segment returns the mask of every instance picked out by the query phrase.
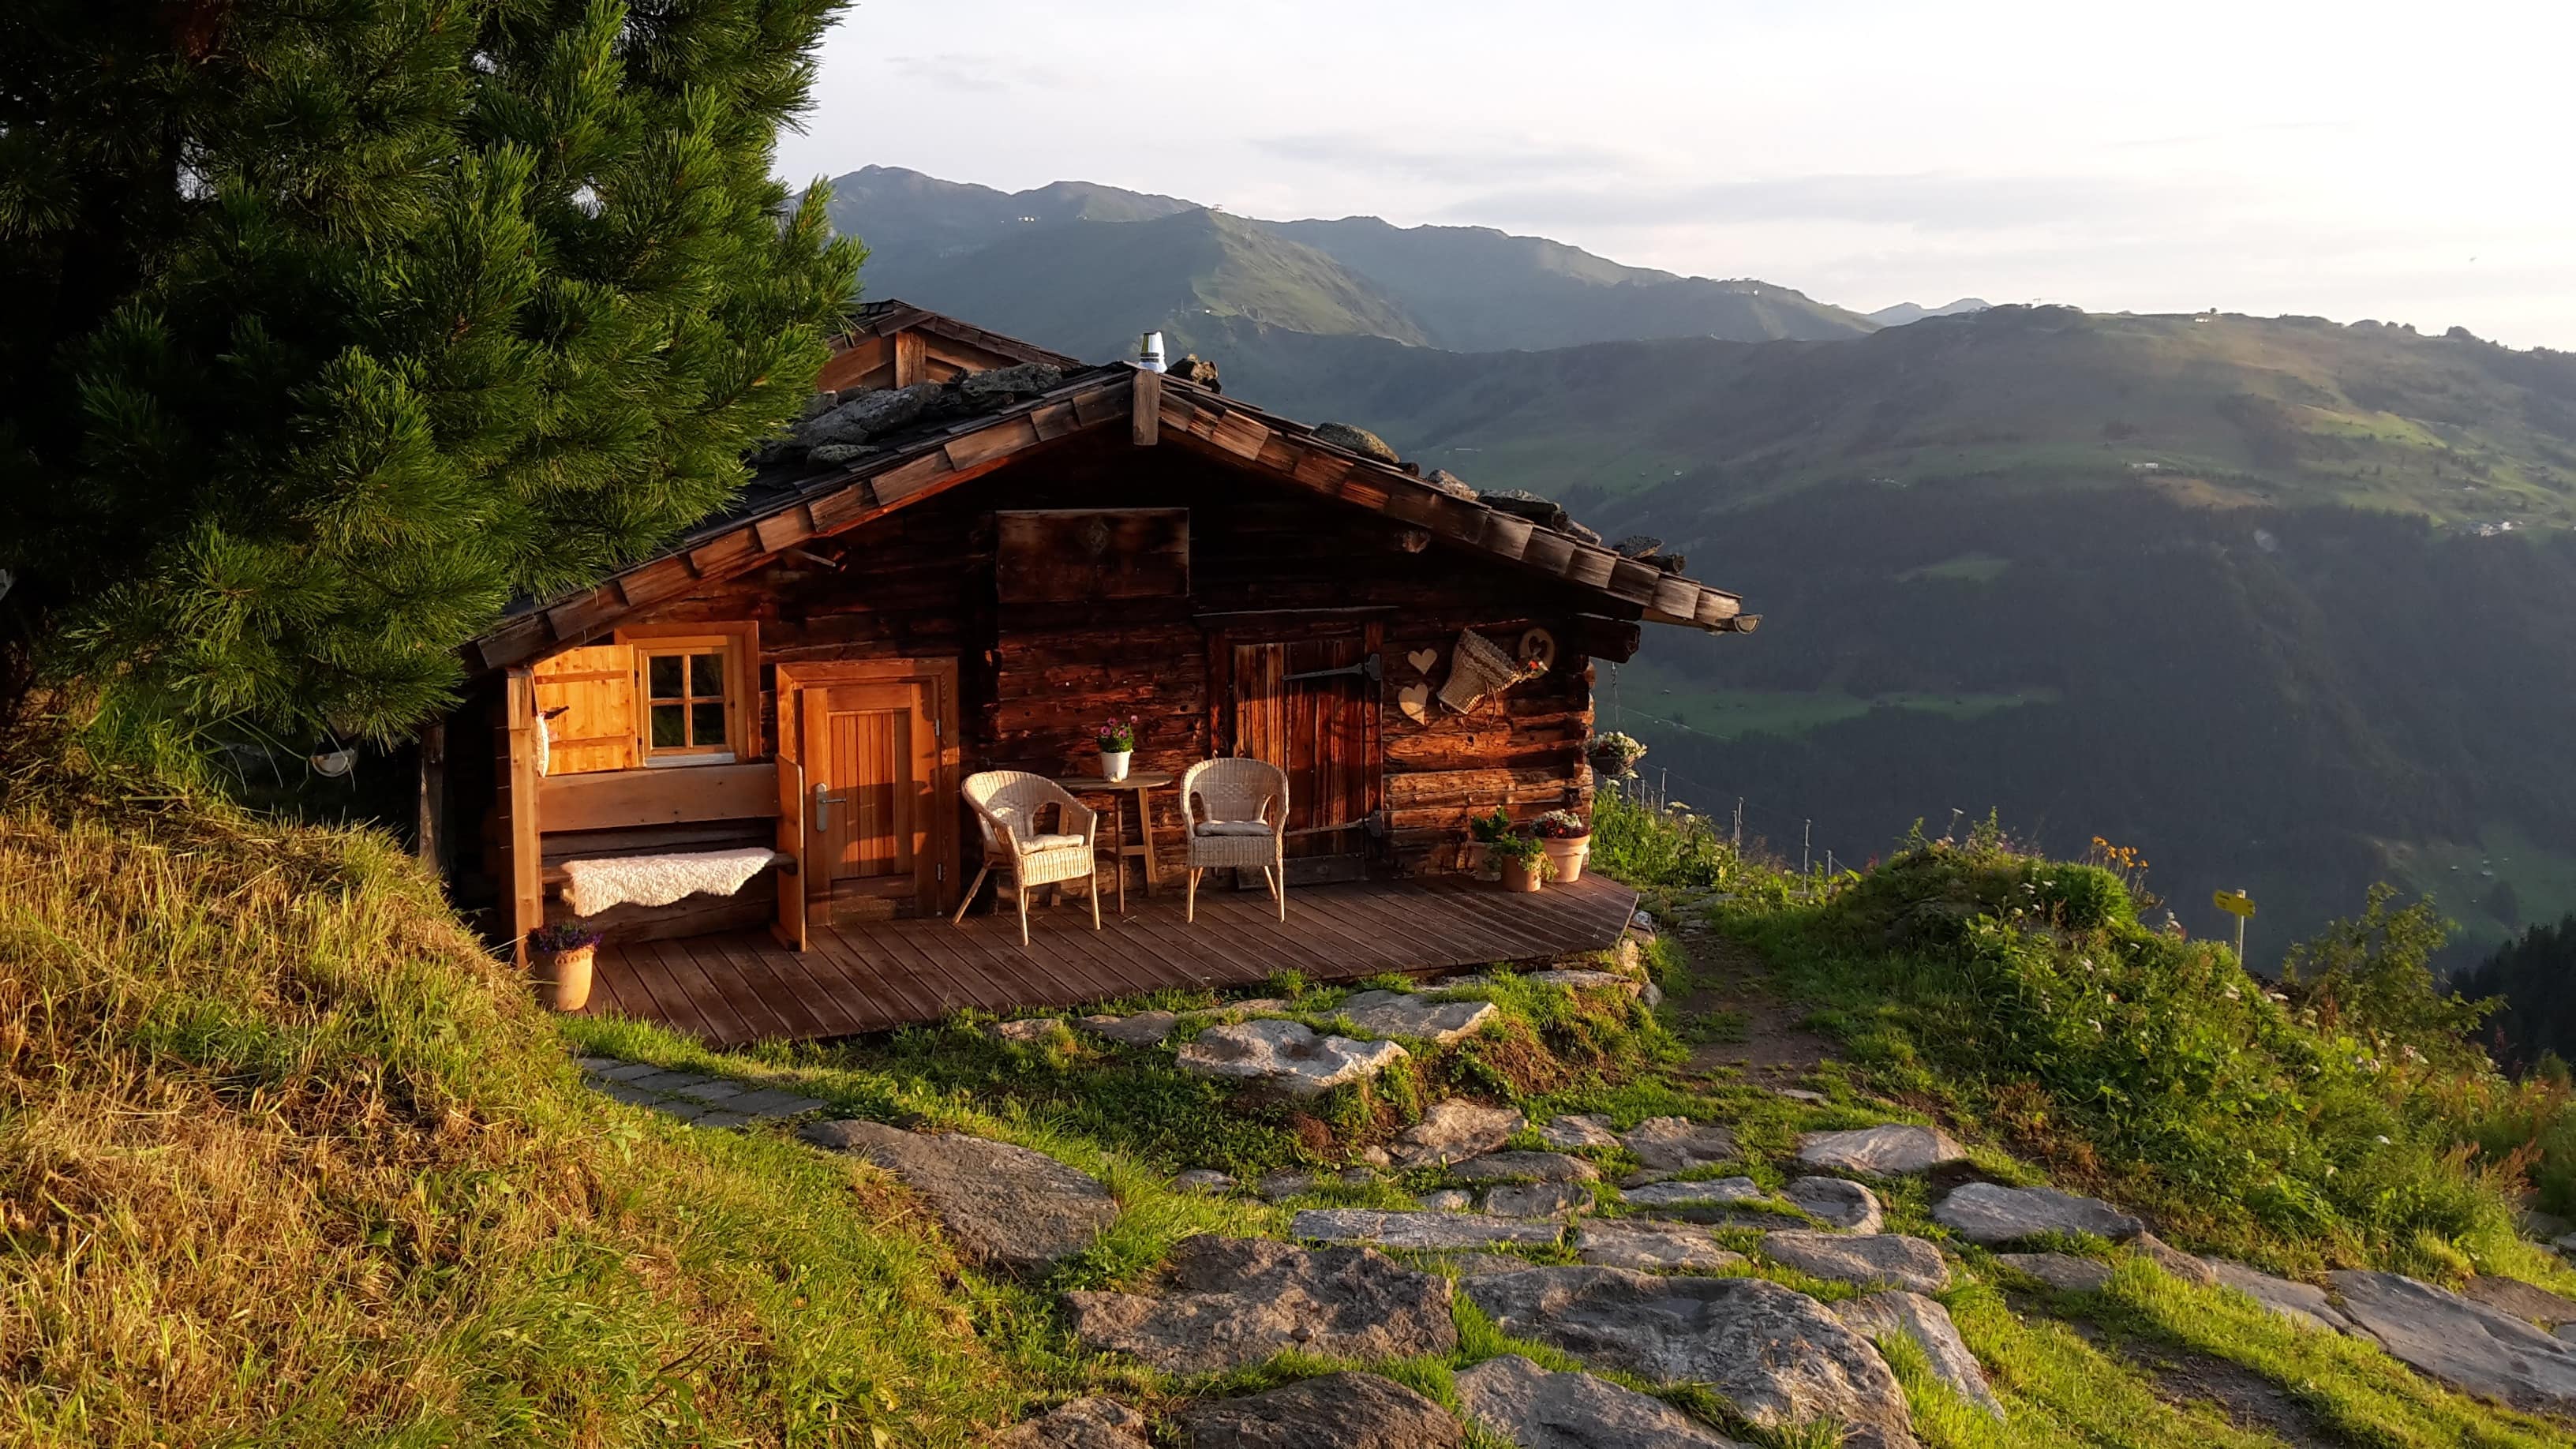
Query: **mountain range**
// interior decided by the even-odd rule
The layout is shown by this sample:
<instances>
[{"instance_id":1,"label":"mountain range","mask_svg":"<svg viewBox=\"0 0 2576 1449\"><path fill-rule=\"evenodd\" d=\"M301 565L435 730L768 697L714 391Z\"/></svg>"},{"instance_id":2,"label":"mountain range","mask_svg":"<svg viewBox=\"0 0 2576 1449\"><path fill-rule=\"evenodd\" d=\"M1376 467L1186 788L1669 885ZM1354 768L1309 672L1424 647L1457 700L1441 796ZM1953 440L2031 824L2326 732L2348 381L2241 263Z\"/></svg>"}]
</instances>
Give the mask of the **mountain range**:
<instances>
[{"instance_id":1,"label":"mountain range","mask_svg":"<svg viewBox=\"0 0 2576 1449\"><path fill-rule=\"evenodd\" d=\"M835 227L868 243L868 291L943 310L969 310L986 326L1088 356L1123 355L1142 331L1158 329L1187 346L1221 322L1240 321L1305 333L1364 335L1457 351L1536 349L1633 338L1711 336L1742 340L1847 338L1876 330L1872 319L1765 282L1700 278L1620 265L1563 243L1472 227L1396 227L1374 217L1276 222L1244 218L1175 198L1067 181L1012 194L873 165L833 180L830 213Z\"/></svg>"},{"instance_id":2,"label":"mountain range","mask_svg":"<svg viewBox=\"0 0 2576 1449\"><path fill-rule=\"evenodd\" d=\"M1245 219L1174 198L1070 182L1012 194L873 166L834 182L834 223L870 245L864 286L1087 357L1121 357L1148 328L1219 363L1228 390L1293 416L1363 425L1424 466L1557 498L1607 535L1653 534L1767 615L1760 635L1719 640L1662 630L1599 687L1602 722L1647 738L1658 784L1709 809L1746 801L1748 834L1866 859L1911 825L1989 809L2044 848L2076 852L2094 835L2143 850L2189 929L2225 929L2208 892L2245 887L2257 897L2256 962L2358 903L2373 878L2433 893L2475 944L2576 904L2576 628L2576 356L2385 324L2292 317L2099 314L2062 306L1902 305L1863 315L1766 282L1711 280L1624 266L1560 243L1476 228Z\"/></svg>"}]
</instances>

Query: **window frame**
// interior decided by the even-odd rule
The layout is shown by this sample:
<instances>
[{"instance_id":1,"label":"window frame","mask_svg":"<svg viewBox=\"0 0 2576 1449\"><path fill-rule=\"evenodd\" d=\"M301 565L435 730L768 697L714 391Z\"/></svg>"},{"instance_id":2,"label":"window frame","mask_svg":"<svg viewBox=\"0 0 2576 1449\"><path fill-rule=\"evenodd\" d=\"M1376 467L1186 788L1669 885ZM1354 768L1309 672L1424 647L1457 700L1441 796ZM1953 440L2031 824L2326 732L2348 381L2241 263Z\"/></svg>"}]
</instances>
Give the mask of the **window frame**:
<instances>
[{"instance_id":1,"label":"window frame","mask_svg":"<svg viewBox=\"0 0 2576 1449\"><path fill-rule=\"evenodd\" d=\"M736 764L764 757L759 732L757 631L753 623L621 627L614 641L633 647L637 768L660 769ZM725 726L721 744L655 747L652 735L654 698L650 680L650 663L657 658L704 656L717 656ZM693 691L686 662L681 665L683 721L693 735L694 708L711 700Z\"/></svg>"}]
</instances>

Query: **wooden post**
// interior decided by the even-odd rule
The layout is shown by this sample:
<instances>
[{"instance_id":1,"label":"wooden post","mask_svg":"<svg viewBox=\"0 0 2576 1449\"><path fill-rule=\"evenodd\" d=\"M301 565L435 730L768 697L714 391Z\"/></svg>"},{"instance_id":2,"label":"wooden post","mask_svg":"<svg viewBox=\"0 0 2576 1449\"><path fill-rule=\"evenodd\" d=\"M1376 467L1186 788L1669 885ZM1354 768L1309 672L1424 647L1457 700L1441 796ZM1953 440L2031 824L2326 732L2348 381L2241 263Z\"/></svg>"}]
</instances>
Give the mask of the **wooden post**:
<instances>
[{"instance_id":1,"label":"wooden post","mask_svg":"<svg viewBox=\"0 0 2576 1449\"><path fill-rule=\"evenodd\" d=\"M1131 412L1131 441L1138 447L1157 446L1159 439L1159 415L1162 386L1162 374L1139 369L1134 373Z\"/></svg>"},{"instance_id":2,"label":"wooden post","mask_svg":"<svg viewBox=\"0 0 2576 1449\"><path fill-rule=\"evenodd\" d=\"M513 961L522 966L527 964L527 934L542 923L542 853L538 809L539 778L535 755L536 716L532 672L526 665L509 670L504 698L508 769L506 825L510 871L510 905L507 918L513 941Z\"/></svg>"},{"instance_id":3,"label":"wooden post","mask_svg":"<svg viewBox=\"0 0 2576 1449\"><path fill-rule=\"evenodd\" d=\"M434 716L423 726L418 737L419 773L416 837L416 853L425 866L445 876L443 819L445 811L445 715Z\"/></svg>"},{"instance_id":4,"label":"wooden post","mask_svg":"<svg viewBox=\"0 0 2576 1449\"><path fill-rule=\"evenodd\" d=\"M924 380L925 365L925 340L921 334L907 328L896 332L892 337L893 386L899 388L912 386Z\"/></svg>"}]
</instances>

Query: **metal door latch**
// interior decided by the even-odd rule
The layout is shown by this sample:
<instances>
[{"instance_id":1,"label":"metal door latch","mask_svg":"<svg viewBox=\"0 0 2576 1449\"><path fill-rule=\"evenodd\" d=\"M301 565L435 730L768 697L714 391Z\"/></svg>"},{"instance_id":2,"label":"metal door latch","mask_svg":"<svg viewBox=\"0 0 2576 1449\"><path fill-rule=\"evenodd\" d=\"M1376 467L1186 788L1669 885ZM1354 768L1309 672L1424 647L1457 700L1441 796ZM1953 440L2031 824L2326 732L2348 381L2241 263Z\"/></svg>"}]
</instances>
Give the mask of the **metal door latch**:
<instances>
[{"instance_id":1,"label":"metal door latch","mask_svg":"<svg viewBox=\"0 0 2576 1449\"><path fill-rule=\"evenodd\" d=\"M1372 653L1362 661L1348 666L1290 674L1282 677L1281 683L1351 675L1363 676L1372 682L1382 682L1381 656Z\"/></svg>"}]
</instances>

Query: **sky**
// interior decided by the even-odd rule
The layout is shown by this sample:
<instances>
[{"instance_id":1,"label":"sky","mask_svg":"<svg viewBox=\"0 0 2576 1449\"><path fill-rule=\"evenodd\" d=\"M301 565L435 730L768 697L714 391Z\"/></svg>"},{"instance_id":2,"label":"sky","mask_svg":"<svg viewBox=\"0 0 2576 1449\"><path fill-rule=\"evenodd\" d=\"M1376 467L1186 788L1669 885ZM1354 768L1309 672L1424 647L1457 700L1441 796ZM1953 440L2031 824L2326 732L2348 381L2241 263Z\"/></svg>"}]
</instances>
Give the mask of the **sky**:
<instances>
[{"instance_id":1,"label":"sky","mask_svg":"<svg viewBox=\"0 0 2576 1449\"><path fill-rule=\"evenodd\" d=\"M1069 178L1169 194L1264 218L1377 215L1399 224L1470 224L1551 237L1624 262L1692 275L1763 278L1860 311L1903 301L2065 302L2097 311L2295 313L2469 330L2513 345L2576 348L2576 108L2568 104L2576 4L2170 0L2157 6L2056 3L1473 3L1025 3L1021 0L861 0L825 44L813 115L779 145L781 174L797 182L881 163L1015 191Z\"/></svg>"}]
</instances>

